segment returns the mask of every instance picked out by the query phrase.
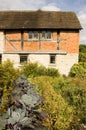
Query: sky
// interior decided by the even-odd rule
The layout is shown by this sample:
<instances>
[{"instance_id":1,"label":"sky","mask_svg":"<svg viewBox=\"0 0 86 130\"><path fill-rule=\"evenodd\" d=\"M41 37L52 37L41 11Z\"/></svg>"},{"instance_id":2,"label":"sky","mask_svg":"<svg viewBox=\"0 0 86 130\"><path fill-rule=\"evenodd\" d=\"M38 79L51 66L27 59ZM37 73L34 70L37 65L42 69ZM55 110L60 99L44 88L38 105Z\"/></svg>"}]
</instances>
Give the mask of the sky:
<instances>
[{"instance_id":1,"label":"sky","mask_svg":"<svg viewBox=\"0 0 86 130\"><path fill-rule=\"evenodd\" d=\"M39 10L37 9L52 11L74 11L78 17L82 26L83 29L80 32L80 44L86 44L86 0L0 0L0 8L1 12L3 10Z\"/></svg>"}]
</instances>

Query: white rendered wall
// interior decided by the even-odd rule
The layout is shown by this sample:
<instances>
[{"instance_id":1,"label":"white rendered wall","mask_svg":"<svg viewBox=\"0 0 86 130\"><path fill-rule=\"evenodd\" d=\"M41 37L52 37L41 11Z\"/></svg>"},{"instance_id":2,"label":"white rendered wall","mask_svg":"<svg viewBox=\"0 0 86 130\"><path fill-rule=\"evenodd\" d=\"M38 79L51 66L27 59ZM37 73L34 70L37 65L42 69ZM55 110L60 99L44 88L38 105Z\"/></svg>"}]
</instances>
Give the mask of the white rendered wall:
<instances>
[{"instance_id":1,"label":"white rendered wall","mask_svg":"<svg viewBox=\"0 0 86 130\"><path fill-rule=\"evenodd\" d=\"M3 53L4 49L4 32L0 31L0 53Z\"/></svg>"},{"instance_id":2,"label":"white rendered wall","mask_svg":"<svg viewBox=\"0 0 86 130\"><path fill-rule=\"evenodd\" d=\"M2 63L7 60L9 59L12 63L13 61L14 67L18 67L19 66L20 58L18 54L2 54Z\"/></svg>"},{"instance_id":3,"label":"white rendered wall","mask_svg":"<svg viewBox=\"0 0 86 130\"><path fill-rule=\"evenodd\" d=\"M61 74L68 75L70 71L70 70L74 63L78 63L78 54L74 54L60 55L61 54L57 55L56 56L56 64L51 64L49 63L50 59L50 55L48 54L44 55L44 54L39 55L41 54L37 55L38 54L34 55L36 54L30 54L29 56L29 60L32 62L38 62L40 64L44 65L46 67L50 67L58 69L58 70Z\"/></svg>"},{"instance_id":4,"label":"white rendered wall","mask_svg":"<svg viewBox=\"0 0 86 130\"><path fill-rule=\"evenodd\" d=\"M65 55L57 55L57 57L56 64L57 68L61 74L68 75L70 71L70 70L74 63L78 63L78 54L69 54Z\"/></svg>"},{"instance_id":5,"label":"white rendered wall","mask_svg":"<svg viewBox=\"0 0 86 130\"><path fill-rule=\"evenodd\" d=\"M78 63L78 54L74 54L60 55L61 54L58 55L57 53L56 58L56 64L51 64L49 63L50 59L50 55L48 54L29 54L28 57L28 63L29 61L32 62L37 62L41 65L44 65L46 67L50 67L58 69L58 70L61 74L68 75L70 70L70 69L74 63ZM20 65L20 58L19 54L2 54L2 62L7 61L5 60L9 59L13 62L15 67L19 67Z\"/></svg>"}]
</instances>

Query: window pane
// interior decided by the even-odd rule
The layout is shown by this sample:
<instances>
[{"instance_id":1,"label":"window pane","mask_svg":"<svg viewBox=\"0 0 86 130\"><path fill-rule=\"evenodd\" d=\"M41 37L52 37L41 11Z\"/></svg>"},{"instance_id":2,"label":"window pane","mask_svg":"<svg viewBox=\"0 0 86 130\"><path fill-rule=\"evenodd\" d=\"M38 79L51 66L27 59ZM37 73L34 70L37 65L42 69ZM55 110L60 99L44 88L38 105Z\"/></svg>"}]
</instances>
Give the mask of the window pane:
<instances>
[{"instance_id":1,"label":"window pane","mask_svg":"<svg viewBox=\"0 0 86 130\"><path fill-rule=\"evenodd\" d=\"M27 62L27 55L20 55L20 63Z\"/></svg>"},{"instance_id":2,"label":"window pane","mask_svg":"<svg viewBox=\"0 0 86 130\"><path fill-rule=\"evenodd\" d=\"M51 64L55 64L55 59L56 55L50 55L50 62Z\"/></svg>"},{"instance_id":3,"label":"window pane","mask_svg":"<svg viewBox=\"0 0 86 130\"><path fill-rule=\"evenodd\" d=\"M47 39L51 39L51 32L49 30L47 33Z\"/></svg>"},{"instance_id":4,"label":"window pane","mask_svg":"<svg viewBox=\"0 0 86 130\"><path fill-rule=\"evenodd\" d=\"M42 31L42 39L45 39L46 37L46 31Z\"/></svg>"},{"instance_id":5,"label":"window pane","mask_svg":"<svg viewBox=\"0 0 86 130\"><path fill-rule=\"evenodd\" d=\"M2 55L0 55L0 63L2 63Z\"/></svg>"},{"instance_id":6,"label":"window pane","mask_svg":"<svg viewBox=\"0 0 86 130\"><path fill-rule=\"evenodd\" d=\"M34 31L34 38L37 39L38 39L38 32L36 31Z\"/></svg>"},{"instance_id":7,"label":"window pane","mask_svg":"<svg viewBox=\"0 0 86 130\"><path fill-rule=\"evenodd\" d=\"M32 39L33 37L33 32L31 30L29 33L29 39Z\"/></svg>"}]
</instances>

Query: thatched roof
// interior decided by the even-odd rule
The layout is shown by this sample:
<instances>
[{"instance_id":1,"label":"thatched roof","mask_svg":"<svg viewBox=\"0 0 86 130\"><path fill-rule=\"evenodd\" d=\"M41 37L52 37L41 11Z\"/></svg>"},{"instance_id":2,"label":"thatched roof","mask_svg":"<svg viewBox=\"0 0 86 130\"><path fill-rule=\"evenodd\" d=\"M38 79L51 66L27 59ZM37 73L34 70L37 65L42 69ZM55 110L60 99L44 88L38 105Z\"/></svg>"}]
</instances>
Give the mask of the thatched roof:
<instances>
[{"instance_id":1,"label":"thatched roof","mask_svg":"<svg viewBox=\"0 0 86 130\"><path fill-rule=\"evenodd\" d=\"M0 11L0 29L45 29L43 28L48 29L80 29L82 28L80 23L75 13L73 12L52 11L42 11L38 10L40 11Z\"/></svg>"}]
</instances>

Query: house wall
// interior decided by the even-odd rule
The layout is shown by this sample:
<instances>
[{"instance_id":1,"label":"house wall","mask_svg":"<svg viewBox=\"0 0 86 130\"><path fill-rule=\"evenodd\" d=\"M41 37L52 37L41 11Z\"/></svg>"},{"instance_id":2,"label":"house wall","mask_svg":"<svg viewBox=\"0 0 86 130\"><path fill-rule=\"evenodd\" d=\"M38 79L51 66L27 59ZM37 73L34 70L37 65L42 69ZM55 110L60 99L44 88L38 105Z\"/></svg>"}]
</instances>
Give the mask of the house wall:
<instances>
[{"instance_id":1,"label":"house wall","mask_svg":"<svg viewBox=\"0 0 86 130\"><path fill-rule=\"evenodd\" d=\"M78 63L78 54L74 54L60 55L57 54L56 57L56 63L54 64L50 64L50 55L48 54L43 54L37 53L39 54L29 54L28 57L28 62L30 62L30 61L34 63L34 62L38 62L40 65L44 65L46 67L54 68L58 69L58 70L61 74L68 75L69 72L71 68L74 63ZM20 55L18 54L3 54L2 57L3 61L1 62L7 61L5 60L9 59L14 63L14 67L19 67L20 65Z\"/></svg>"},{"instance_id":2,"label":"house wall","mask_svg":"<svg viewBox=\"0 0 86 130\"><path fill-rule=\"evenodd\" d=\"M0 54L3 53L4 47L4 32L2 31L0 31Z\"/></svg>"},{"instance_id":3,"label":"house wall","mask_svg":"<svg viewBox=\"0 0 86 130\"><path fill-rule=\"evenodd\" d=\"M77 31L62 31L60 35L61 39L62 39L64 40L60 43L60 47L62 51L63 50L67 51L67 53L72 54L73 53L77 53L78 55L79 51L79 32Z\"/></svg>"},{"instance_id":4,"label":"house wall","mask_svg":"<svg viewBox=\"0 0 86 130\"><path fill-rule=\"evenodd\" d=\"M38 40L40 39L36 40L29 40L28 37L28 31L24 31L22 36L20 31L11 31L13 32L9 31L11 32L6 32L6 36L5 47L6 51L23 51L21 50L26 51L39 51L37 50L46 51L53 50L53 51L57 50L57 43L58 35L56 31L53 31L52 34L52 39L50 40ZM61 41L59 46L61 47L58 49L65 51L69 54L74 53L79 53L79 31L75 31L71 30L72 31L65 30L67 31L63 30L65 31L60 31L60 39Z\"/></svg>"}]
</instances>

